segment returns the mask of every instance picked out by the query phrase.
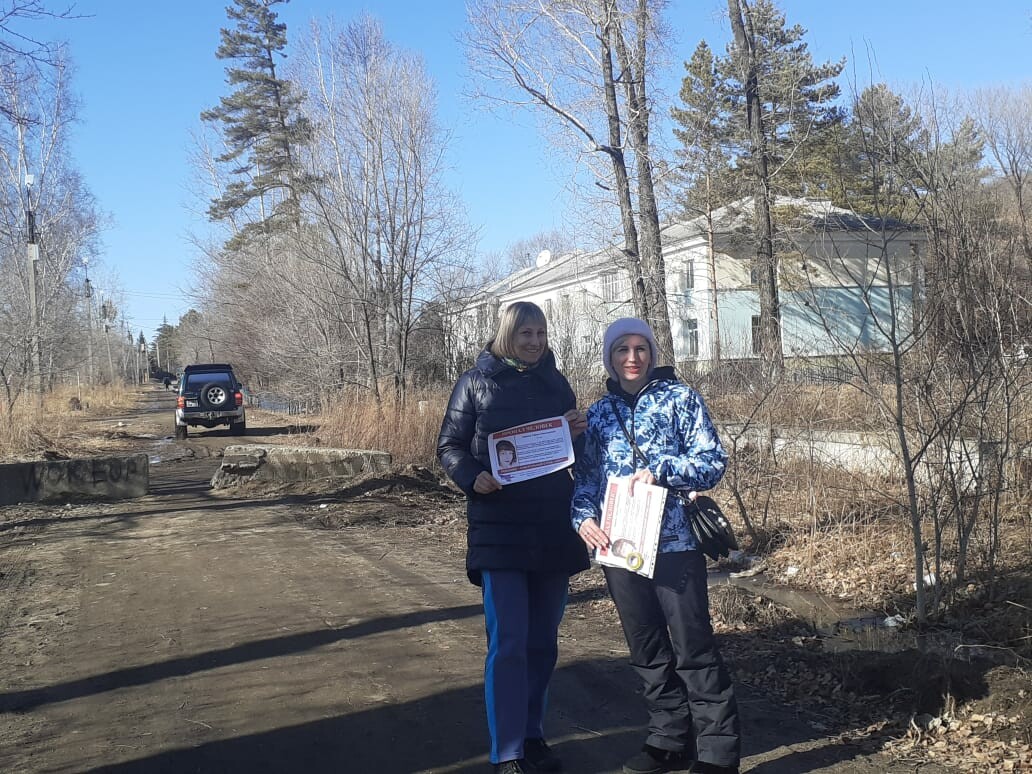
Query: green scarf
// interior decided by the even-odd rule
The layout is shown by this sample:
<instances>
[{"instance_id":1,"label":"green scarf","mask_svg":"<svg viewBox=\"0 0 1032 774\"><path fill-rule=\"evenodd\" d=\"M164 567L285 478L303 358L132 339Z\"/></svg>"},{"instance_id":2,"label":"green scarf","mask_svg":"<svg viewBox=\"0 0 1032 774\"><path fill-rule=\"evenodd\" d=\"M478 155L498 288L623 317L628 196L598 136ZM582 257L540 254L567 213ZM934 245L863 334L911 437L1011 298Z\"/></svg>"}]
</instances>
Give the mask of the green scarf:
<instances>
[{"instance_id":1,"label":"green scarf","mask_svg":"<svg viewBox=\"0 0 1032 774\"><path fill-rule=\"evenodd\" d=\"M517 358L505 357L501 358L502 362L520 372L523 372L536 367L540 362L540 360L534 363L528 363Z\"/></svg>"}]
</instances>

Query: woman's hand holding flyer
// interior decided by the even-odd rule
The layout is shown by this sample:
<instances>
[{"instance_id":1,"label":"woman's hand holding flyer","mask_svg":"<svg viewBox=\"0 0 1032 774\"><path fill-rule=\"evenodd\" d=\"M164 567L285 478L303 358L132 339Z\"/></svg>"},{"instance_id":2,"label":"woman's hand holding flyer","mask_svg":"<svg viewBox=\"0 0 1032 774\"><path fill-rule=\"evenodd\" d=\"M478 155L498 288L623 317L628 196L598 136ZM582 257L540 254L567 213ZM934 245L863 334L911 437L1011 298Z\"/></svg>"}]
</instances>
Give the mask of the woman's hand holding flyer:
<instances>
[{"instance_id":1,"label":"woman's hand holding flyer","mask_svg":"<svg viewBox=\"0 0 1032 774\"><path fill-rule=\"evenodd\" d=\"M644 482L644 476L632 476L620 478L612 477L608 479L602 510L600 529L608 536L609 546L597 548L595 558L599 564L627 569L649 578L653 576L667 489Z\"/></svg>"},{"instance_id":2,"label":"woman's hand holding flyer","mask_svg":"<svg viewBox=\"0 0 1032 774\"><path fill-rule=\"evenodd\" d=\"M488 435L488 444L492 475L503 485L540 477L568 467L575 461L569 422L564 416L557 416L505 429Z\"/></svg>"}]
</instances>

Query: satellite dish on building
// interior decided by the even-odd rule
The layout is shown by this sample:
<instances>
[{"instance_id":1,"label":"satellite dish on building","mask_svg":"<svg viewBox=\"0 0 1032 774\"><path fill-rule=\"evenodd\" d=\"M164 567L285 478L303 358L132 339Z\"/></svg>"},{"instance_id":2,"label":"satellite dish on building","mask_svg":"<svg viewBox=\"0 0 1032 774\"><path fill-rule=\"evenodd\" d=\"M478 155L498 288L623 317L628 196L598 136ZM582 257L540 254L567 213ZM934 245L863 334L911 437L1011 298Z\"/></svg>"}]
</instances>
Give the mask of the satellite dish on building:
<instances>
[{"instance_id":1,"label":"satellite dish on building","mask_svg":"<svg viewBox=\"0 0 1032 774\"><path fill-rule=\"evenodd\" d=\"M543 249L538 255L536 259L536 264L539 268L543 267L549 263L552 257L551 252L547 249Z\"/></svg>"}]
</instances>

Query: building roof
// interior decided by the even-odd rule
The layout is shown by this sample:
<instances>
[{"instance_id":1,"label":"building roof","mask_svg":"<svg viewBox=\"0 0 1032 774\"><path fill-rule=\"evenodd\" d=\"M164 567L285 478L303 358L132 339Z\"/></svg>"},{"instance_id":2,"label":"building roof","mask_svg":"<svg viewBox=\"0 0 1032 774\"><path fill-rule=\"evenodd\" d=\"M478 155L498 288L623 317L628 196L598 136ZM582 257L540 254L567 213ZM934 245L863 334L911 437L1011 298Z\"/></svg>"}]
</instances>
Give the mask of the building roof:
<instances>
[{"instance_id":1,"label":"building roof","mask_svg":"<svg viewBox=\"0 0 1032 774\"><path fill-rule=\"evenodd\" d=\"M910 230L914 227L894 219L863 216L844 208L837 207L827 200L791 197L776 197L772 203L775 208L791 208L795 210L794 216L815 231L849 231L872 232ZM715 232L719 235L728 236L748 230L753 222L753 197L746 197L713 210L711 218ZM664 247L668 247L706 236L707 230L707 218L703 215L691 219L671 222L662 227Z\"/></svg>"},{"instance_id":2,"label":"building roof","mask_svg":"<svg viewBox=\"0 0 1032 774\"><path fill-rule=\"evenodd\" d=\"M504 296L513 293L527 294L593 278L619 268L621 259L619 246L613 245L592 252L574 251L553 258L543 265L524 268L484 288L484 295ZM896 220L860 216L850 210L833 206L830 201L804 198L776 197L774 207L796 209L795 218L804 220L808 228L815 231L878 232L885 230L908 230L914 228ZM711 217L718 235L728 237L745 232L753 223L753 197L747 197L714 210ZM684 249L696 241L702 243L707 233L707 217L699 216L693 219L672 221L660 226L664 252L674 248Z\"/></svg>"},{"instance_id":3,"label":"building roof","mask_svg":"<svg viewBox=\"0 0 1032 774\"><path fill-rule=\"evenodd\" d=\"M618 267L618 258L616 248L611 247L592 252L574 251L552 259L542 267L535 267L531 273L520 276L517 282L513 283L508 291L531 292L541 288L550 288L578 282L587 278L592 278Z\"/></svg>"}]
</instances>

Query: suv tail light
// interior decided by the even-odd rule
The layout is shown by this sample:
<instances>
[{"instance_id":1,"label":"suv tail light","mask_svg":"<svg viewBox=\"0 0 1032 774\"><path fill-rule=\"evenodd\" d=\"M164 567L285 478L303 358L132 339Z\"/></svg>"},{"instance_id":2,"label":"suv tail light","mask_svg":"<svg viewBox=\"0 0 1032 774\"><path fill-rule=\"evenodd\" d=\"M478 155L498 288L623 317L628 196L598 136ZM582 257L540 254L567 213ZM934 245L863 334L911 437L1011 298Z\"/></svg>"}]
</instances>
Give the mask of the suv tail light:
<instances>
[{"instance_id":1,"label":"suv tail light","mask_svg":"<svg viewBox=\"0 0 1032 774\"><path fill-rule=\"evenodd\" d=\"M238 391L234 393L235 401L235 406L241 406L243 402L243 397L242 392Z\"/></svg>"},{"instance_id":2,"label":"suv tail light","mask_svg":"<svg viewBox=\"0 0 1032 774\"><path fill-rule=\"evenodd\" d=\"M180 409L185 409L185 398L181 396L180 396L178 397L177 398L177 408Z\"/></svg>"}]
</instances>

